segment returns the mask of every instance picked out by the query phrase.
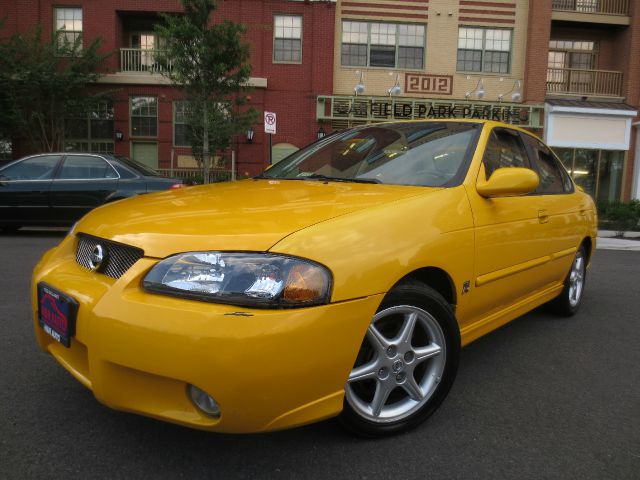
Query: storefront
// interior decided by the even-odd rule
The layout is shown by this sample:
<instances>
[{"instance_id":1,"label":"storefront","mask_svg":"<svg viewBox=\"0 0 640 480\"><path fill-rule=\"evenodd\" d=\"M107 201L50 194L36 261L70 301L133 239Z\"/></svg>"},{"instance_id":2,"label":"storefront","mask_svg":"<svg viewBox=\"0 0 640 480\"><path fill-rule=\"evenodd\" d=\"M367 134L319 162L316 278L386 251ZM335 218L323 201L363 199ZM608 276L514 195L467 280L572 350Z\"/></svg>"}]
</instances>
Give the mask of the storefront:
<instances>
[{"instance_id":1,"label":"storefront","mask_svg":"<svg viewBox=\"0 0 640 480\"><path fill-rule=\"evenodd\" d=\"M622 200L626 166L629 159L632 119L637 116L637 111L631 107L622 103L601 103L567 100L549 100L545 105L545 119L544 140L554 149L572 175L577 184L581 186L599 202L609 202Z\"/></svg>"}]
</instances>

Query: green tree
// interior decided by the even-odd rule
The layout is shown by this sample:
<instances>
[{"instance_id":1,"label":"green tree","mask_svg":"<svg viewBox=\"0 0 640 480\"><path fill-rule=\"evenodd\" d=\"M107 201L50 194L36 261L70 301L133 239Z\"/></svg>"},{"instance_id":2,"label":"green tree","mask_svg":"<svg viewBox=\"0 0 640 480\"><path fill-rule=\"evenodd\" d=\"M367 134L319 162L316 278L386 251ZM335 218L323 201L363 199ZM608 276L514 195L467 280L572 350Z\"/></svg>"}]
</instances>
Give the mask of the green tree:
<instances>
[{"instance_id":1,"label":"green tree","mask_svg":"<svg viewBox=\"0 0 640 480\"><path fill-rule=\"evenodd\" d=\"M229 148L233 135L245 131L255 121L257 114L253 108L242 108L246 101L245 93L251 69L249 62L249 47L242 37L245 30L243 26L226 20L214 24L212 16L217 7L216 0L182 0L184 15L163 15L164 22L156 27L156 32L164 49L159 55L158 61L167 67L163 69L163 75L167 76L175 87L183 91L187 104L185 112L188 126L187 136L196 157L200 157L205 182L208 182L211 154Z\"/></svg>"},{"instance_id":2,"label":"green tree","mask_svg":"<svg viewBox=\"0 0 640 480\"><path fill-rule=\"evenodd\" d=\"M42 28L40 26L31 32L0 36L0 107L2 111L0 123L0 136L24 138L38 151L61 151L64 147L66 119L80 116L91 110L99 100L104 100L106 93L87 93L87 86L95 82L100 76L96 71L98 67L110 54L99 53L101 38L94 39L86 48L82 48L82 36L70 42L62 31L55 32L47 42L43 40Z\"/></svg>"}]
</instances>

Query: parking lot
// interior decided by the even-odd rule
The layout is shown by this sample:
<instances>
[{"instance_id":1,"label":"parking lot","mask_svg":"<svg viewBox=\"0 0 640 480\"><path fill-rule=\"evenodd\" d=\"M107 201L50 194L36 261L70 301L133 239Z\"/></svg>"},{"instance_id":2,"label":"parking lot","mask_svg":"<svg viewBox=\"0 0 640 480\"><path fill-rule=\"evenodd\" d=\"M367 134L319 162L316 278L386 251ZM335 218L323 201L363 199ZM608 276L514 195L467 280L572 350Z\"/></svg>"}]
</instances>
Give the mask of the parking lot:
<instances>
[{"instance_id":1,"label":"parking lot","mask_svg":"<svg viewBox=\"0 0 640 480\"><path fill-rule=\"evenodd\" d=\"M292 478L375 479L380 478L517 479L640 479L640 306L640 252L598 250L587 280L586 296L579 315L568 319L556 318L537 310L464 348L458 378L442 407L422 427L400 436L374 441L353 438L343 432L335 420L288 431L258 435L232 436L196 431L104 408L56 362L37 349L33 336L28 294L31 270L43 252L61 240L63 231L32 231L0 236L0 298L0 366L0 478L166 478Z\"/></svg>"}]
</instances>

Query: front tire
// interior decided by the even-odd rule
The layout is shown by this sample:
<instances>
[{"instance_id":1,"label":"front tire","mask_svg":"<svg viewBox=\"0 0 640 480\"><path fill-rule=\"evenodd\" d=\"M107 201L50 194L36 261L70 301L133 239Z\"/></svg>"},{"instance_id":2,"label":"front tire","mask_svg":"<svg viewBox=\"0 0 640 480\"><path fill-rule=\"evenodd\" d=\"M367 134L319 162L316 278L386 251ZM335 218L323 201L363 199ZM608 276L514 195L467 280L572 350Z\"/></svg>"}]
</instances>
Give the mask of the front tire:
<instances>
[{"instance_id":1,"label":"front tire","mask_svg":"<svg viewBox=\"0 0 640 480\"><path fill-rule=\"evenodd\" d=\"M586 272L587 256L585 246L580 246L575 256L569 272L565 280L563 289L560 295L549 304L552 312L567 317L575 315L579 308L582 300L586 278Z\"/></svg>"},{"instance_id":2,"label":"front tire","mask_svg":"<svg viewBox=\"0 0 640 480\"><path fill-rule=\"evenodd\" d=\"M450 306L438 292L419 282L411 281L397 286L386 296L368 328L345 389L344 409L339 419L347 429L359 435L371 437L390 435L416 427L430 416L442 402L451 388L457 371L460 347L460 336L457 322Z\"/></svg>"}]
</instances>

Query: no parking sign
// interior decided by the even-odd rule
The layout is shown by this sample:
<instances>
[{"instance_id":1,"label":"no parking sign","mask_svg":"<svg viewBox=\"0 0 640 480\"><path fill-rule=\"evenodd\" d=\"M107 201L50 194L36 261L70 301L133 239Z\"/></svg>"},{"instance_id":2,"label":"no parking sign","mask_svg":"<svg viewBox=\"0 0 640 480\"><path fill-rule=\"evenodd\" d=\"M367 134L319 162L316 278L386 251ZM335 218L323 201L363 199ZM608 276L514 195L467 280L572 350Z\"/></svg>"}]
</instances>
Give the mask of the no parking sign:
<instances>
[{"instance_id":1,"label":"no parking sign","mask_svg":"<svg viewBox=\"0 0 640 480\"><path fill-rule=\"evenodd\" d=\"M272 112L269 112L265 111L264 114L264 119L265 133L272 134L276 134L276 113Z\"/></svg>"}]
</instances>

